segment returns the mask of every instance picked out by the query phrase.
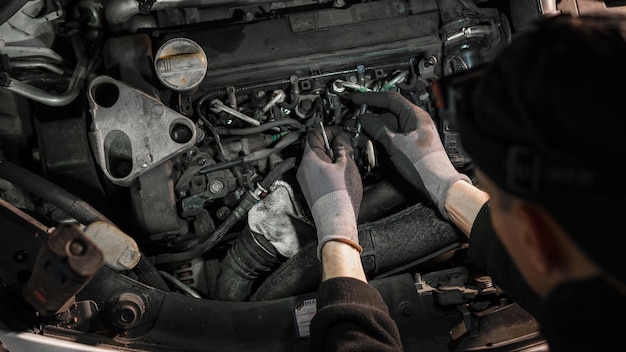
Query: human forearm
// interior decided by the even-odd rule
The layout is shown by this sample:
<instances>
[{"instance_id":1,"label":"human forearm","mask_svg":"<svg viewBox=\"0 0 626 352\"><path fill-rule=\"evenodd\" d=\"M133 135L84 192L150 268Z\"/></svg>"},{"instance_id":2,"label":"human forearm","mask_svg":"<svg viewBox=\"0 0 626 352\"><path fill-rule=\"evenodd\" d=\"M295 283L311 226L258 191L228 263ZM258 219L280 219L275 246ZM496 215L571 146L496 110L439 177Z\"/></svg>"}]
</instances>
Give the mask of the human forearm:
<instances>
[{"instance_id":1,"label":"human forearm","mask_svg":"<svg viewBox=\"0 0 626 352\"><path fill-rule=\"evenodd\" d=\"M489 198L488 194L467 182L459 180L452 184L448 191L444 205L449 217L450 221L458 227L463 233L469 237L474 222L480 210Z\"/></svg>"},{"instance_id":2,"label":"human forearm","mask_svg":"<svg viewBox=\"0 0 626 352\"><path fill-rule=\"evenodd\" d=\"M452 184L447 194L445 201L445 205L450 221L458 227L465 235L469 236L476 217L480 210L489 198L489 195L466 181L460 180ZM354 247L345 242L337 241L329 241L321 248L322 271L322 281L336 277L352 277L367 282L362 265L359 251Z\"/></svg>"},{"instance_id":3,"label":"human forearm","mask_svg":"<svg viewBox=\"0 0 626 352\"><path fill-rule=\"evenodd\" d=\"M329 241L321 248L322 274L322 281L337 277L351 277L362 281L367 282L365 274L363 269L359 251L352 246L346 243L338 241Z\"/></svg>"}]
</instances>

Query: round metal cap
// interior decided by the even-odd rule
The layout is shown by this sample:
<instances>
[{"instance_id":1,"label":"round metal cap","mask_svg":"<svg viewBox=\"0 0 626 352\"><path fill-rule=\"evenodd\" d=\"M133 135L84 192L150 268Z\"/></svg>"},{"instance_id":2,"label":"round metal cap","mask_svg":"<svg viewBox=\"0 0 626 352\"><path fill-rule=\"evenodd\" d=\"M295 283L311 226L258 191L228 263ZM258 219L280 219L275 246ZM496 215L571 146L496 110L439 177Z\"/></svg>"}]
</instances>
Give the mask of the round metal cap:
<instances>
[{"instance_id":1,"label":"round metal cap","mask_svg":"<svg viewBox=\"0 0 626 352\"><path fill-rule=\"evenodd\" d=\"M157 76L161 83L172 90L181 91L187 91L196 88L203 80L207 70L207 58L205 53L201 46L195 42L187 38L175 38L167 41L157 51L154 62L155 70Z\"/></svg>"}]
</instances>

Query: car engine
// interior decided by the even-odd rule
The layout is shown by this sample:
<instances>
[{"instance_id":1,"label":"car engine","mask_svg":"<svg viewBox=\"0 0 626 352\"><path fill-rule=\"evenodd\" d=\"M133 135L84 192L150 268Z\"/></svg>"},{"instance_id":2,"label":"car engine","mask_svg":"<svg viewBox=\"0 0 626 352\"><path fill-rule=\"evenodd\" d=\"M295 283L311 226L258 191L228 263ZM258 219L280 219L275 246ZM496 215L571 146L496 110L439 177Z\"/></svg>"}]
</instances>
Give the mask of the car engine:
<instances>
[{"instance_id":1,"label":"car engine","mask_svg":"<svg viewBox=\"0 0 626 352\"><path fill-rule=\"evenodd\" d=\"M357 117L372 108L354 105L350 97L354 91L391 91L400 93L433 116L452 164L472 177L472 161L464 154L453 119L442 108L437 81L484 64L532 20L553 10L549 2L528 4L517 1L415 0L284 0L12 0L0 5L0 254L0 340L7 351L42 350L78 350L181 351L307 351L310 321L315 312L315 293L321 277L314 225L295 176L303 151L303 139L310 128L337 126L351 134L364 191L358 225L363 264L370 283L380 291L398 325L406 351L546 351L534 319L466 258L467 240L397 173L383 147L362 130Z\"/></svg>"}]
</instances>

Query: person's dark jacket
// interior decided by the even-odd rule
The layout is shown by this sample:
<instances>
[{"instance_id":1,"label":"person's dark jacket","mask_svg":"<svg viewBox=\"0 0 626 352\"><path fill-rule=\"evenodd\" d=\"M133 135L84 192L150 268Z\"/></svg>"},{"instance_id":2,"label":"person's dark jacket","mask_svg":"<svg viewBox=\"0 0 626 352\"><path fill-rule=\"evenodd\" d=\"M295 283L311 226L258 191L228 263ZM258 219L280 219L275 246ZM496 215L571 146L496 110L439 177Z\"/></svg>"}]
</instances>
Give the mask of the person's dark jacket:
<instances>
[{"instance_id":1,"label":"person's dark jacket","mask_svg":"<svg viewBox=\"0 0 626 352\"><path fill-rule=\"evenodd\" d=\"M622 316L626 309L626 297L612 288L601 278L569 283L557 287L545 301L533 292L524 281L491 227L488 203L481 209L472 228L468 253L471 259L491 276L495 283L501 287L521 306L536 317L543 337L547 340L551 352L569 351L597 351L622 350L624 345L623 337L626 332L626 320ZM322 283L317 292L317 312L311 323L311 351L402 351L401 339L396 324L390 316L387 306L378 292L370 285L355 279L347 278L333 278Z\"/></svg>"},{"instance_id":2,"label":"person's dark jacket","mask_svg":"<svg viewBox=\"0 0 626 352\"><path fill-rule=\"evenodd\" d=\"M311 351L402 351L401 338L397 327L394 321L390 316L388 308L378 291L368 284L359 280L351 278L334 278L322 282L317 294L317 312L311 323Z\"/></svg>"},{"instance_id":3,"label":"person's dark jacket","mask_svg":"<svg viewBox=\"0 0 626 352\"><path fill-rule=\"evenodd\" d=\"M626 319L617 318L626 313L626 296L616 291L603 278L595 278L562 284L554 289L544 301L530 289L511 260L501 242L495 234L490 222L489 204L485 204L474 222L470 236L469 253L470 259L491 276L494 282L504 289L518 304L534 315L539 324L541 334L547 341L551 352L570 351L606 351L626 349L623 336L626 332Z\"/></svg>"}]
</instances>

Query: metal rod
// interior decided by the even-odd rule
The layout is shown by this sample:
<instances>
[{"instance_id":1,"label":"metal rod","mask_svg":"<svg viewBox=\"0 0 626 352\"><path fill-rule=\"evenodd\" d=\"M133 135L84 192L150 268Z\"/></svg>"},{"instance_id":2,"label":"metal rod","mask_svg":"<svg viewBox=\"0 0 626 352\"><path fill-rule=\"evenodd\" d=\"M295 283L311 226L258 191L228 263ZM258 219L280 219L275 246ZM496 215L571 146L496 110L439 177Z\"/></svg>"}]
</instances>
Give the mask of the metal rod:
<instances>
[{"instance_id":1,"label":"metal rod","mask_svg":"<svg viewBox=\"0 0 626 352\"><path fill-rule=\"evenodd\" d=\"M0 199L0 205L31 224L43 232L50 234L54 231L54 229L46 226L34 218L8 202L1 198Z\"/></svg>"},{"instance_id":2,"label":"metal rod","mask_svg":"<svg viewBox=\"0 0 626 352\"><path fill-rule=\"evenodd\" d=\"M231 115L249 123L255 126L258 126L262 123L240 112L225 105L217 99L211 102L212 110L217 111L215 112L223 111Z\"/></svg>"},{"instance_id":3,"label":"metal rod","mask_svg":"<svg viewBox=\"0 0 626 352\"><path fill-rule=\"evenodd\" d=\"M320 123L321 130L324 142L325 151L331 159L332 161L333 157L333 154L330 145L328 137L323 124L321 120L319 123Z\"/></svg>"}]
</instances>

